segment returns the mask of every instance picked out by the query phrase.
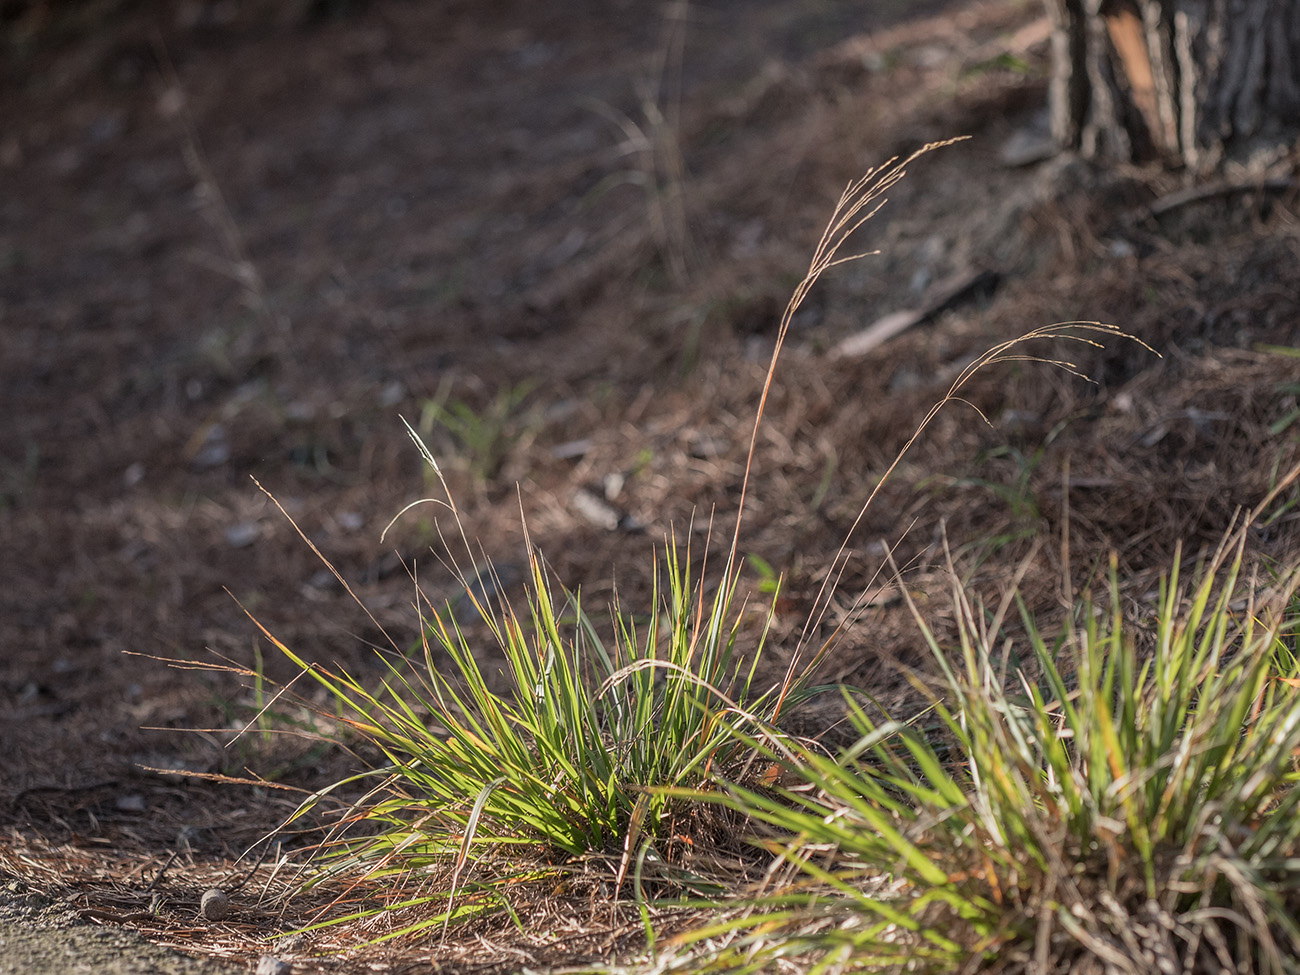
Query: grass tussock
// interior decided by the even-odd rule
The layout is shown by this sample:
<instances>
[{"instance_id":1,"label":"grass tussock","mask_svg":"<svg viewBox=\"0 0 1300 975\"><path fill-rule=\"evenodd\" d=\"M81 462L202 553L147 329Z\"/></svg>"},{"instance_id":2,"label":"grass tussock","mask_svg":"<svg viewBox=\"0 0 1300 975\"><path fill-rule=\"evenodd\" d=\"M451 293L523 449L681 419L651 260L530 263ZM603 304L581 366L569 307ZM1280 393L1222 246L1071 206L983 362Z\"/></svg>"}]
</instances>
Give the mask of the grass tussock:
<instances>
[{"instance_id":1,"label":"grass tussock","mask_svg":"<svg viewBox=\"0 0 1300 975\"><path fill-rule=\"evenodd\" d=\"M523 883L557 888L589 873L593 861L609 865L602 877L620 891L632 879L640 896L649 885L681 892L724 891L717 879L681 865L674 849L730 845L722 819L674 797L674 790L699 789L716 780L744 779L755 762L748 737L769 738L781 703L799 699L801 684L755 694L754 675L763 653L766 625L740 649L743 615L734 604L740 573L730 570L710 596L690 579L690 554L668 545L655 581L652 613L642 618L613 607L611 626L602 628L584 611L580 596L555 584L538 552L529 547L530 585L523 611L487 593L490 570L477 570L456 607L421 602L422 640L409 654L382 654L384 673L377 687L346 672L309 662L264 630L275 646L325 692L343 737L360 740L385 761L313 794L294 815L303 818L337 796L363 791L344 805L334 830L313 848L312 886L337 875L400 886L417 877L442 876L447 884L439 891L332 918L328 925L434 904L440 908L386 934L392 938L486 913L511 912L508 889ZM505 672L485 674L467 624L490 636ZM409 433L440 480L441 469L414 429ZM459 514L449 493L445 505L459 525Z\"/></svg>"},{"instance_id":2,"label":"grass tussock","mask_svg":"<svg viewBox=\"0 0 1300 975\"><path fill-rule=\"evenodd\" d=\"M1125 618L1122 590L1113 566L1102 602L1083 596L1059 637L1045 637L1021 603L1018 639L1002 625L1015 596L993 612L957 585L952 595L960 635L956 647L942 646L918 612L915 620L942 678L937 685L915 678L930 707L903 719L874 719L854 701L855 744L832 756L796 745L797 759L788 769L798 786L762 791L731 785L725 796L699 795L701 801L722 801L775 831L769 843L783 867L747 913L699 935L736 935L737 945L702 966L728 969L811 951L821 969L952 971L1294 972L1300 958L1300 816L1296 757L1300 750L1300 674L1296 653L1298 570L1276 580L1263 594L1240 578L1248 530L1243 529L1185 584L1175 566L1162 589L1153 622L1143 626ZM753 747L784 763L757 740Z\"/></svg>"},{"instance_id":3,"label":"grass tussock","mask_svg":"<svg viewBox=\"0 0 1300 975\"><path fill-rule=\"evenodd\" d=\"M361 742L382 760L309 798L300 814L338 800L336 826L313 849L306 884L348 881L373 899L330 923L387 919L382 937L421 935L475 918L506 917L523 932L525 890L559 890L579 876L612 905L634 903L646 931L640 970L749 971L790 966L806 971L1297 972L1300 964L1300 818L1297 814L1300 664L1295 644L1300 570L1281 571L1266 587L1246 571L1250 531L1295 484L1294 470L1187 581L1176 558L1154 604L1135 618L1115 563L1098 591L1079 591L1061 626L1048 630L1012 589L993 607L955 581L951 597L956 636L942 639L913 604L917 637L929 650L932 677L914 673L916 712L887 716L862 689L842 688L855 740L837 751L781 733L781 719L801 702L840 631L804 654L848 561L842 549L783 677L767 687L757 681L768 630L744 628L738 541L759 425L789 322L820 274L848 259L839 253L915 156L849 186L785 314L755 419L732 543L715 584L692 576L690 555L669 544L658 563L649 612L613 606L609 621L595 621L528 543L529 593L520 608L489 594L480 571L460 572L467 597L455 605L418 604L423 637L407 654L386 654L378 681L309 662L278 640L274 644L326 693L343 739ZM918 437L977 371L1009 361L1072 365L1025 351L1026 339L1095 342L1123 333L1095 322L1039 329L974 360L917 428ZM657 910L697 910L700 923L666 941L655 930ZM486 634L502 674L484 672L478 634ZM449 493L442 504L473 561L458 509ZM438 461L411 431L443 489Z\"/></svg>"}]
</instances>

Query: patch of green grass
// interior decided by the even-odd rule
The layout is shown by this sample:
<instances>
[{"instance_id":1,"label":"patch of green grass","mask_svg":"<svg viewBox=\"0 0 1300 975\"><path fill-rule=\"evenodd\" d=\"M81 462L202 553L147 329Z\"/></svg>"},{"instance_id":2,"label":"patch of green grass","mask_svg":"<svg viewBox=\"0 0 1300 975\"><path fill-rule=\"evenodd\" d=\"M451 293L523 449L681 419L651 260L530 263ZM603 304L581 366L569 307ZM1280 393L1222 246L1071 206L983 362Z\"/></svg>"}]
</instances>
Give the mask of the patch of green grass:
<instances>
[{"instance_id":1,"label":"patch of green grass","mask_svg":"<svg viewBox=\"0 0 1300 975\"><path fill-rule=\"evenodd\" d=\"M757 554L751 553L746 556L746 561L757 573L759 577L758 588L761 593L773 595L778 594L781 584L781 575L773 568L771 564Z\"/></svg>"},{"instance_id":2,"label":"patch of green grass","mask_svg":"<svg viewBox=\"0 0 1300 975\"><path fill-rule=\"evenodd\" d=\"M1269 436L1278 436L1290 429L1300 418L1300 406L1295 405L1300 394L1300 383L1294 382L1279 383L1275 388L1275 393L1284 398L1283 403L1288 406L1287 411L1280 417L1268 426Z\"/></svg>"},{"instance_id":3,"label":"patch of green grass","mask_svg":"<svg viewBox=\"0 0 1300 975\"><path fill-rule=\"evenodd\" d=\"M979 489L1001 502L1006 507L1007 521L978 539L967 543L958 550L958 557L977 552L975 566L986 562L1008 546L1037 536L1043 527L1044 520L1033 483L1035 473L1041 464L1045 451L1045 445L1027 453L1012 445L1002 445L983 452L980 462L1004 461L1000 468L1010 467L1010 477L1003 478L971 476L957 478L943 477L929 477L917 487L941 490L954 486Z\"/></svg>"},{"instance_id":4,"label":"patch of green grass","mask_svg":"<svg viewBox=\"0 0 1300 975\"><path fill-rule=\"evenodd\" d=\"M718 776L739 777L750 748L736 730L762 739L779 703L772 693L754 694L753 675L763 651L766 627L740 652L741 615L733 605L739 574L729 569L711 597L691 581L689 555L669 544L655 579L653 616L640 622L614 605L611 631L603 634L583 609L579 595L556 586L537 551L529 549L530 587L525 609L478 597L473 586L465 585L467 608L422 606L423 639L415 662L396 654L380 655L386 672L377 684L306 660L266 632L267 636L338 707L345 732L384 756L384 763L315 793L295 815L307 815L336 793L354 793L333 833L316 847L314 882L340 874L396 883L451 865L451 881L432 900L439 908L391 935L409 934L487 911L509 910L508 888L523 881L557 883L572 870L565 864L595 855L610 862L617 891L635 866L639 888L644 877L663 881L670 888L698 890L708 880L673 868L656 844L682 829L683 806L670 790L701 788ZM488 633L506 669L494 676L478 663L483 651L466 633L472 621L476 633ZM478 858L497 860L490 877L465 886ZM331 921L336 924L392 909L388 904ZM442 472L414 429L411 433L438 478ZM512 851L505 866L499 863L502 850ZM451 497L445 504L459 520Z\"/></svg>"},{"instance_id":5,"label":"patch of green grass","mask_svg":"<svg viewBox=\"0 0 1300 975\"><path fill-rule=\"evenodd\" d=\"M965 589L954 586L957 646L944 647L917 612L914 618L942 678L937 687L914 677L931 706L906 720L874 720L851 699L857 742L833 757L795 745L789 772L802 784L763 792L736 786L696 798L723 802L777 831L772 847L793 870L740 916L701 934L741 936L750 962L801 952L857 970L1164 971L1294 972L1300 955L1300 672L1294 652L1300 569L1290 571L1262 596L1240 578L1247 527L1184 584L1175 559L1149 632L1128 621L1114 564L1100 605L1084 594L1060 637L1047 638L1021 603L1021 638L1007 637L1002 623L1016 602L1015 593L989 615ZM789 761L759 740L752 741L775 762ZM1016 655L1033 663L1010 673L1006 662Z\"/></svg>"},{"instance_id":6,"label":"patch of green grass","mask_svg":"<svg viewBox=\"0 0 1300 975\"><path fill-rule=\"evenodd\" d=\"M486 606L471 596L478 619L489 628L506 662L504 691L482 671L462 625L447 612L425 614L424 667L412 670L388 659L382 693L373 693L351 677L308 663L280 647L352 713L347 723L386 754L392 764L364 774L365 779L401 778L382 787L394 795L359 810L357 820L381 823L396 833L336 844L358 863L384 860L389 850L400 849L406 866L446 854L450 836L473 835L475 843L537 844L554 853L617 852L630 830L651 839L661 834L668 803L650 787L704 780L710 771L729 766L737 748L716 717L720 711L756 719L746 708L765 709L764 701L749 700L753 668L762 652L761 638L743 663L735 657L738 624L731 609L735 578L719 589L711 603L695 590L674 549L666 552L666 589L655 593L662 612L641 628L629 617L617 616L612 641L601 637L574 592L555 592L538 555L531 554L532 586L526 611ZM413 832L408 826L416 818L425 824ZM443 653L451 667L437 665Z\"/></svg>"},{"instance_id":7,"label":"patch of green grass","mask_svg":"<svg viewBox=\"0 0 1300 975\"><path fill-rule=\"evenodd\" d=\"M452 445L460 461L480 484L485 484L499 473L510 452L537 421L526 414L522 407L535 386L530 381L499 389L483 409L477 409L466 402L438 397L425 402L418 423L418 430L425 439L430 439L440 429L450 435Z\"/></svg>"},{"instance_id":8,"label":"patch of green grass","mask_svg":"<svg viewBox=\"0 0 1300 975\"><path fill-rule=\"evenodd\" d=\"M627 184L641 188L646 200L646 217L667 280L677 287L685 286L698 261L698 248L692 227L687 189L688 175L679 135L681 61L685 40L688 5L673 2L665 6L661 39L651 71L637 84L640 120L606 102L589 98L586 106L612 124L622 137L616 151L635 163L602 179L584 198L583 205L592 205L616 187ZM653 265L642 268L643 285L657 289L658 285L647 279L655 277Z\"/></svg>"},{"instance_id":9,"label":"patch of green grass","mask_svg":"<svg viewBox=\"0 0 1300 975\"><path fill-rule=\"evenodd\" d=\"M983 60L966 67L962 72L962 81L1004 71L1027 77L1035 74L1035 67L1023 58L1009 52L1003 52L993 57Z\"/></svg>"}]
</instances>

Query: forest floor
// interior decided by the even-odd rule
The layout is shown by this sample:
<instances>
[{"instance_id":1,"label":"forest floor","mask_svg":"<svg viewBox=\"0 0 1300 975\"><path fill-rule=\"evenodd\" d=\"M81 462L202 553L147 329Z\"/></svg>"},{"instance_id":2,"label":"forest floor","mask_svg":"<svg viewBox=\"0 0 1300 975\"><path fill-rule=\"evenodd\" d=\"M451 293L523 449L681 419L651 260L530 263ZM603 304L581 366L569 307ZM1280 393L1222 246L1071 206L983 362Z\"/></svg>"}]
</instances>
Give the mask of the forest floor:
<instances>
[{"instance_id":1,"label":"forest floor","mask_svg":"<svg viewBox=\"0 0 1300 975\"><path fill-rule=\"evenodd\" d=\"M516 599L527 562L524 534L593 614L613 601L644 609L665 539L689 542L694 566L716 571L731 539L753 419L784 309L845 186L871 168L937 139L970 138L920 157L853 241L875 255L831 270L794 315L759 435L740 544L756 592L768 567L786 578L771 637L770 677L839 624L854 593L870 595L819 674L900 704L908 693L896 663L918 663L919 635L883 564L890 545L908 590L942 630L951 562L967 585L995 600L1015 579L1030 609L1049 621L1113 556L1135 615L1179 555L1194 561L1300 457L1300 192L1259 181L1294 172L1295 154L1229 169L1214 193L1180 195L1192 178L1137 166L1106 170L1043 152L1048 32L1041 4L1024 0L823 3L818 0L727 0L684 7L645 2L276 4L183 2L32 6L3 27L0 159L0 875L9 893L61 918L134 928L157 944L249 965L330 896L280 901L257 857L303 793L212 781L222 775L311 791L349 771L350 756L308 741L234 734L257 716L257 681L294 677L244 610L302 656L378 677L375 650L419 641L413 578L436 605L461 593L431 507L399 511L437 489L400 419L421 431L446 473L476 557L490 559ZM462 970L592 963L644 946L642 923L558 898L542 928L471 930L440 943L357 948L365 932L332 932L276 949L301 971L407 970L435 961ZM929 409L978 355L1043 325L1078 319L1111 322L1137 338L1087 346L1044 340L1029 351L1072 360L1079 375L1024 360L982 370L916 442L859 520L862 505ZM1283 506L1252 535L1252 564L1294 564L1300 545L1295 512ZM809 624L817 595L847 539L841 599ZM197 914L203 889L235 888L235 912L218 925ZM870 349L860 334L887 314L929 312ZM827 729L837 713L829 703L798 715L802 731Z\"/></svg>"}]
</instances>

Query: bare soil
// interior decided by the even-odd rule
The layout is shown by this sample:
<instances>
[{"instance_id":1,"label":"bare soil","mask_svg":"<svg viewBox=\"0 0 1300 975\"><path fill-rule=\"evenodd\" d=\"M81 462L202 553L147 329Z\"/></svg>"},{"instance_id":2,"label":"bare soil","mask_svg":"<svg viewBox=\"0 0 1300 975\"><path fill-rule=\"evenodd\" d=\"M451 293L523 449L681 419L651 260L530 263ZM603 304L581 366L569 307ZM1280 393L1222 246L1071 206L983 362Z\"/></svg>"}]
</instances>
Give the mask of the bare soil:
<instances>
[{"instance_id":1,"label":"bare soil","mask_svg":"<svg viewBox=\"0 0 1300 975\"><path fill-rule=\"evenodd\" d=\"M995 599L1023 566L1025 598L1048 619L1062 607L1065 540L1077 588L1114 552L1135 615L1177 551L1193 560L1300 457L1300 205L1292 151L1229 168L1221 191L1162 208L1190 177L1051 157L1022 165L1009 150L1041 143L1048 48L1042 5L1022 0L820 3L815 0L727 0L681 8L646 2L191 3L19 4L4 25L0 149L0 876L90 923L140 929L151 941L248 965L273 948L304 970L447 964L488 968L586 962L637 948L640 921L595 932L592 905L551 904L583 933L568 938L505 930L457 941L307 958L364 941L363 933L274 946L327 900L282 902L286 880L246 882L227 921L196 915L203 889L241 884L297 794L168 774L259 775L276 784L313 790L350 768L347 755L296 741L233 735L257 714L250 678L209 668L225 660L282 682L294 676L244 611L305 657L378 674L374 648L408 648L419 638L412 575L435 602L458 595L432 507L394 515L435 488L400 419L423 431L447 473L475 548L511 581L525 562L524 532L589 608L647 601L655 555L671 532L713 569L730 539L752 423L781 315L843 187L871 167L935 139L971 138L920 158L859 237L877 255L831 271L795 316L760 434L741 546L788 578L776 619L773 671L832 631L854 593L878 587L885 543L896 548L904 583L942 627L949 551L968 583ZM855 528L862 504L929 408L980 353L1042 325L1077 319L1113 322L1140 339L1090 347L1043 341L1032 351L1071 359L1086 380L1040 363L1014 362L982 372L920 438ZM920 661L908 612L884 592L839 642L822 675L902 700L893 661ZM983 284L865 355L841 355L839 344L886 314L932 303L947 282L984 273ZM1251 555L1262 569L1297 557L1294 493L1254 532ZM851 557L831 609L805 625L845 538ZM833 714L813 708L799 720L816 732ZM311 547L332 563L362 605L350 598Z\"/></svg>"}]
</instances>

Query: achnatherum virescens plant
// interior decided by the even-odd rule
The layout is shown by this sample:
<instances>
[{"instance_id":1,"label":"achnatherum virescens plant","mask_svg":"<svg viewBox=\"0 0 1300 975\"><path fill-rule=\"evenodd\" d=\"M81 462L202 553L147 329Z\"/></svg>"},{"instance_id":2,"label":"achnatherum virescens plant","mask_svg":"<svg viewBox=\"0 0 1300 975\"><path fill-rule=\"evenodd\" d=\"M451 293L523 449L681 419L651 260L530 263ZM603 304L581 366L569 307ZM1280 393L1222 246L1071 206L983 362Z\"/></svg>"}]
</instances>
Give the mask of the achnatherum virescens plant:
<instances>
[{"instance_id":1,"label":"achnatherum virescens plant","mask_svg":"<svg viewBox=\"0 0 1300 975\"><path fill-rule=\"evenodd\" d=\"M958 643L944 647L917 612L914 618L942 678L935 684L914 678L931 704L909 720L876 721L850 699L858 741L833 757L790 743L804 787L757 790L739 785L697 799L727 803L785 836L771 845L792 871L750 905L750 912L695 934L701 943L726 931L738 946L702 967L723 969L808 951L828 965L865 970L953 971L1294 972L1300 969L1300 686L1296 652L1300 568L1285 573L1264 592L1240 577L1251 518L1184 584L1177 555L1148 628L1126 621L1114 562L1102 603L1083 596L1058 639L1045 638L1022 602L1018 638L1001 626L1011 602L989 613L960 584L953 587ZM756 739L753 746L783 764L786 760ZM1026 662L1008 673L1006 660Z\"/></svg>"}]
</instances>

